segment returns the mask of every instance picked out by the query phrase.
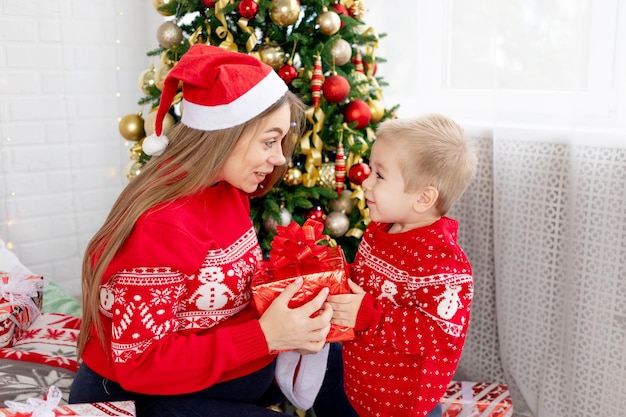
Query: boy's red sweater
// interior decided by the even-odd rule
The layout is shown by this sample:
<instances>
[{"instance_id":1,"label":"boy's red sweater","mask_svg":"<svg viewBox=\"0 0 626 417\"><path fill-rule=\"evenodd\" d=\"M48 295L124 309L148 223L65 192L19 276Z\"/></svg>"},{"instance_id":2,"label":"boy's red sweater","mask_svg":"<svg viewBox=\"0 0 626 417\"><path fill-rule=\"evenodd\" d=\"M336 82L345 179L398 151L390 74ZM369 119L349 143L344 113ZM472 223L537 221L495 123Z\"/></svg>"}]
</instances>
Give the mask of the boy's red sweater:
<instances>
[{"instance_id":1,"label":"boy's red sweater","mask_svg":"<svg viewBox=\"0 0 626 417\"><path fill-rule=\"evenodd\" d=\"M342 343L345 366L345 389L351 403L360 416L393 417L422 417L432 410L444 393L454 374L463 347L470 318L470 306L473 294L472 270L469 261L457 243L457 221L444 217L431 225L396 234L386 233L390 225L372 222L368 225L353 264L353 279L367 292L358 314L355 328L357 336L354 340Z\"/></svg>"}]
</instances>

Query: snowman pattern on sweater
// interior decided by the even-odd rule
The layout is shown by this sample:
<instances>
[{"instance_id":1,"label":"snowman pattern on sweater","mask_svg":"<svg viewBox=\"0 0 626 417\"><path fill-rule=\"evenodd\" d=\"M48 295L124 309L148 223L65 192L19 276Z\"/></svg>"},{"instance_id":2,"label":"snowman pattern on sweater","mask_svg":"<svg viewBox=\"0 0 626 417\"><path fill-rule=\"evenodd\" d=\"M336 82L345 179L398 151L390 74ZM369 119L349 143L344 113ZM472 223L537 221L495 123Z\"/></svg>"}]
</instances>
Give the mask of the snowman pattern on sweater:
<instances>
[{"instance_id":1,"label":"snowman pattern on sweater","mask_svg":"<svg viewBox=\"0 0 626 417\"><path fill-rule=\"evenodd\" d=\"M190 302L194 302L199 310L207 311L208 310L217 310L223 308L231 300L235 298L235 295L228 286L224 284L225 275L220 267L209 267L201 269L197 277L200 284L196 291L191 296L189 299Z\"/></svg>"},{"instance_id":2,"label":"snowman pattern on sweater","mask_svg":"<svg viewBox=\"0 0 626 417\"><path fill-rule=\"evenodd\" d=\"M201 267L193 274L188 276L179 271L168 268L134 268L120 271L111 277L100 289L100 311L112 320L112 349L116 362L125 362L144 351L153 343L169 333L183 331L196 331L210 328L231 317L246 308L251 301L250 283L256 264L261 257L254 230L250 230L228 248L208 251Z\"/></svg>"},{"instance_id":3,"label":"snowman pattern on sweater","mask_svg":"<svg viewBox=\"0 0 626 417\"><path fill-rule=\"evenodd\" d=\"M458 310L458 309L463 307L463 303L461 301L459 295L460 290L461 291L462 287L458 285L446 285L444 293L433 298L439 302L437 309L437 312L440 317L444 319L452 319Z\"/></svg>"}]
</instances>

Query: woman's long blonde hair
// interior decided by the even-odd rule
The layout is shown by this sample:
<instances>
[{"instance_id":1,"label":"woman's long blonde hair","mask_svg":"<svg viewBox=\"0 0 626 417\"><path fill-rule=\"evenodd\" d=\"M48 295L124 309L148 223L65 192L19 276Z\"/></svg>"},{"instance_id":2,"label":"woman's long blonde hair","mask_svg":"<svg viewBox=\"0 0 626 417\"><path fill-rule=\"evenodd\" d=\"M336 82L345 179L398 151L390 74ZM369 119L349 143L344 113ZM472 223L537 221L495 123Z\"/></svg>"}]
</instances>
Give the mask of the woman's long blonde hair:
<instances>
[{"instance_id":1,"label":"woman's long blonde hair","mask_svg":"<svg viewBox=\"0 0 626 417\"><path fill-rule=\"evenodd\" d=\"M291 113L291 130L282 142L282 151L289 162L304 125L304 105L296 95L288 91L281 99L258 116L242 124L232 128L208 132L190 128L179 122L168 134L170 142L164 153L158 157L154 157L143 166L141 173L126 186L117 199L103 225L90 241L86 249L82 265L82 294L83 312L81 328L78 340L78 356L80 357L89 338L91 325L95 324L100 341L103 342L103 329L99 317L99 287L105 270L130 234L137 219L147 210L159 204L192 194L213 183L215 177L234 147L246 131L257 128L261 120L285 103L289 105ZM288 166L276 167L272 174L266 178L253 195L258 196L265 194L281 179Z\"/></svg>"}]
</instances>

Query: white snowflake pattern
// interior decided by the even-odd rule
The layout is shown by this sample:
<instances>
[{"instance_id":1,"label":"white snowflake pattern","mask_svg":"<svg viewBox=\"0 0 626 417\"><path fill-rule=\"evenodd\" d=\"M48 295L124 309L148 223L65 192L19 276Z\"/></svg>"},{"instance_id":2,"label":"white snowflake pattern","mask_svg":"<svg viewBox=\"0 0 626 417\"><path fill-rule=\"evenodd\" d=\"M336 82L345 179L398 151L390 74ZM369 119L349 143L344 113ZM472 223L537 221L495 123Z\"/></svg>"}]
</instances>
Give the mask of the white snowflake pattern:
<instances>
[{"instance_id":1,"label":"white snowflake pattern","mask_svg":"<svg viewBox=\"0 0 626 417\"><path fill-rule=\"evenodd\" d=\"M249 289L249 285L252 279L252 275L254 271L254 265L250 263L254 260L252 258L248 258L248 260L242 259L231 265L231 269L227 272L228 276L238 276L237 285L237 293L234 302L237 306L247 303L251 297L251 292Z\"/></svg>"},{"instance_id":2,"label":"white snowflake pattern","mask_svg":"<svg viewBox=\"0 0 626 417\"><path fill-rule=\"evenodd\" d=\"M126 295L127 289L123 287L116 287L118 286L114 287L113 291L115 298L123 299Z\"/></svg>"},{"instance_id":3,"label":"white snowflake pattern","mask_svg":"<svg viewBox=\"0 0 626 417\"><path fill-rule=\"evenodd\" d=\"M173 292L171 288L166 288L162 289L156 288L150 291L152 298L152 303L156 305L165 304L170 304L173 300Z\"/></svg>"}]
</instances>

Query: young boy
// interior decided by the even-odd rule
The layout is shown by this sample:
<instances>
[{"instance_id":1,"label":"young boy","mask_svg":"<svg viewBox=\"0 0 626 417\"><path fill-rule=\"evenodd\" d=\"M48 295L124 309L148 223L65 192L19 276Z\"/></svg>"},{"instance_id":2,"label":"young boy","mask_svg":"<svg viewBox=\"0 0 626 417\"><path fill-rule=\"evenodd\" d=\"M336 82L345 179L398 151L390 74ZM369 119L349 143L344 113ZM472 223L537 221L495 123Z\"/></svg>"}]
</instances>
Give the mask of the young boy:
<instances>
[{"instance_id":1,"label":"young boy","mask_svg":"<svg viewBox=\"0 0 626 417\"><path fill-rule=\"evenodd\" d=\"M475 173L476 157L458 125L448 118L440 115L429 115L416 119L391 119L380 124L370 158L371 174L363 183L371 220L366 230L353 265L352 294L330 296L329 301L334 310L332 323L356 328L356 339L343 343L345 390L358 416L396 417L441 416L439 402L454 374L463 346L469 321L473 287L471 266L463 251L457 244L458 222L445 215L465 190Z\"/></svg>"}]
</instances>

